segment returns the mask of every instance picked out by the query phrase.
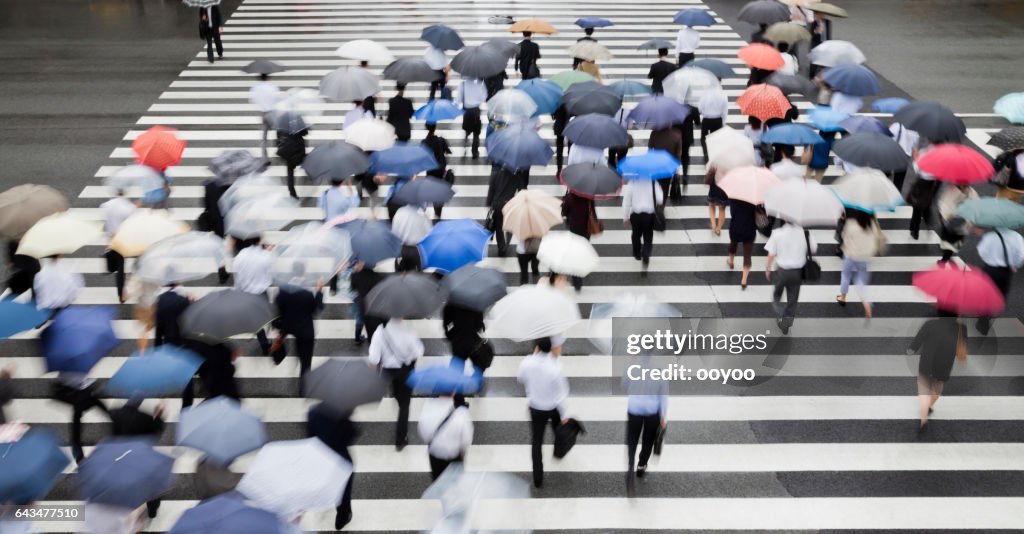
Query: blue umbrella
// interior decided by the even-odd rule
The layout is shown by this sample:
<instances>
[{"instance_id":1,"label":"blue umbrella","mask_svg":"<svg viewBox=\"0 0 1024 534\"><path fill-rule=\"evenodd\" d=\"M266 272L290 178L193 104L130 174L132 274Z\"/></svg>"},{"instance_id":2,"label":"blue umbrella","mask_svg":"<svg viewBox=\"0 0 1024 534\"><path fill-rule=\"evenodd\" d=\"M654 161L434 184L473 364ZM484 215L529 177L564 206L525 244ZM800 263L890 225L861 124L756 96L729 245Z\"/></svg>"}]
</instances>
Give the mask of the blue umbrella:
<instances>
[{"instance_id":1,"label":"blue umbrella","mask_svg":"<svg viewBox=\"0 0 1024 534\"><path fill-rule=\"evenodd\" d=\"M587 16L576 19L575 24L578 26L585 29L590 28L597 28L614 26L614 23L610 20L594 16Z\"/></svg>"},{"instance_id":2,"label":"blue umbrella","mask_svg":"<svg viewBox=\"0 0 1024 534\"><path fill-rule=\"evenodd\" d=\"M805 125L792 123L783 123L769 128L762 136L761 142L769 144L780 144L798 146L811 145L825 142L826 141L811 128Z\"/></svg>"},{"instance_id":3,"label":"blue umbrella","mask_svg":"<svg viewBox=\"0 0 1024 534\"><path fill-rule=\"evenodd\" d=\"M424 28L421 33L420 39L428 42L433 46L442 50L459 50L465 46L463 41L454 29L444 25L436 24Z\"/></svg>"},{"instance_id":4,"label":"blue umbrella","mask_svg":"<svg viewBox=\"0 0 1024 534\"><path fill-rule=\"evenodd\" d=\"M288 534L296 531L286 524L274 513L247 505L241 495L236 493L226 493L213 498L199 502L196 506L184 512L167 534Z\"/></svg>"},{"instance_id":5,"label":"blue umbrella","mask_svg":"<svg viewBox=\"0 0 1024 534\"><path fill-rule=\"evenodd\" d=\"M896 113L910 102L907 99L898 97L892 97L890 98L883 98L874 101L871 106L873 111L885 113Z\"/></svg>"},{"instance_id":6,"label":"blue umbrella","mask_svg":"<svg viewBox=\"0 0 1024 534\"><path fill-rule=\"evenodd\" d=\"M435 124L442 121L452 120L462 115L465 112L450 100L442 98L433 100L429 102L415 111L414 116L416 119L424 121L428 124Z\"/></svg>"},{"instance_id":7,"label":"blue umbrella","mask_svg":"<svg viewBox=\"0 0 1024 534\"><path fill-rule=\"evenodd\" d=\"M105 391L113 397L130 398L135 396L148 397L157 397L180 394L185 388L203 362L202 358L193 352L170 345L162 345L143 355L134 352L110 379L105 386Z\"/></svg>"},{"instance_id":8,"label":"blue umbrella","mask_svg":"<svg viewBox=\"0 0 1024 534\"><path fill-rule=\"evenodd\" d=\"M510 170L523 170L535 165L541 166L547 165L553 155L553 151L548 143L543 139L529 123L516 123L493 133L486 138L487 156L490 161Z\"/></svg>"},{"instance_id":9,"label":"blue umbrella","mask_svg":"<svg viewBox=\"0 0 1024 534\"><path fill-rule=\"evenodd\" d=\"M357 261L363 261L370 267L385 259L397 257L401 253L402 241L398 236L391 232L390 228L385 223L378 221L368 221L361 218L345 225L345 230L350 233L353 258Z\"/></svg>"},{"instance_id":10,"label":"blue umbrella","mask_svg":"<svg viewBox=\"0 0 1024 534\"><path fill-rule=\"evenodd\" d=\"M652 93L651 87L643 83L631 80L621 80L614 82L610 85L620 97L640 96L649 95Z\"/></svg>"},{"instance_id":11,"label":"blue umbrella","mask_svg":"<svg viewBox=\"0 0 1024 534\"><path fill-rule=\"evenodd\" d=\"M840 123L851 116L847 113L833 110L830 106L818 106L807 112L812 125L824 132L829 132L844 131Z\"/></svg>"},{"instance_id":12,"label":"blue umbrella","mask_svg":"<svg viewBox=\"0 0 1024 534\"><path fill-rule=\"evenodd\" d=\"M660 94L656 94L647 97L639 101L637 105L627 116L627 121L635 124L642 128L661 129L679 123L683 123L690 112L690 108L674 99Z\"/></svg>"},{"instance_id":13,"label":"blue umbrella","mask_svg":"<svg viewBox=\"0 0 1024 534\"><path fill-rule=\"evenodd\" d=\"M238 401L225 397L217 397L193 407L183 409L176 429L175 444L200 450L217 465L226 466L240 456L257 449L268 441L263 421L255 415L242 409Z\"/></svg>"},{"instance_id":14,"label":"blue umbrella","mask_svg":"<svg viewBox=\"0 0 1024 534\"><path fill-rule=\"evenodd\" d=\"M865 96L880 93L879 83L875 75L870 69L858 64L842 64L825 70L823 76L824 80L832 87L844 93L856 96Z\"/></svg>"},{"instance_id":15,"label":"blue umbrella","mask_svg":"<svg viewBox=\"0 0 1024 534\"><path fill-rule=\"evenodd\" d=\"M487 245L491 235L485 228L472 219L459 219L461 220L442 221L436 224L430 233L417 245L423 260L423 269L433 268L440 272L446 273L451 272L467 264L479 262L487 255Z\"/></svg>"},{"instance_id":16,"label":"blue umbrella","mask_svg":"<svg viewBox=\"0 0 1024 534\"><path fill-rule=\"evenodd\" d=\"M171 488L173 480L172 471L174 459L153 449L154 439L134 438L110 438L100 442L90 455L79 465L77 481L79 497L90 502L132 509L163 494Z\"/></svg>"},{"instance_id":17,"label":"blue umbrella","mask_svg":"<svg viewBox=\"0 0 1024 534\"><path fill-rule=\"evenodd\" d=\"M692 8L678 12L673 19L673 23L689 26L713 26L716 22L715 18L709 15L707 11L703 9Z\"/></svg>"},{"instance_id":18,"label":"blue umbrella","mask_svg":"<svg viewBox=\"0 0 1024 534\"><path fill-rule=\"evenodd\" d=\"M455 195L450 183L437 178L428 176L415 179L409 182L392 194L391 203L395 205L435 205L448 202Z\"/></svg>"},{"instance_id":19,"label":"blue umbrella","mask_svg":"<svg viewBox=\"0 0 1024 534\"><path fill-rule=\"evenodd\" d=\"M52 323L40 335L43 356L46 360L48 371L65 371L87 373L97 361L114 349L119 343L111 322L115 316L115 309L111 307L69 307L59 312Z\"/></svg>"},{"instance_id":20,"label":"blue umbrella","mask_svg":"<svg viewBox=\"0 0 1024 534\"><path fill-rule=\"evenodd\" d=\"M0 444L0 503L26 504L46 496L61 477L64 469L70 462L69 458L62 452L56 439L50 432L38 429L29 429L18 441Z\"/></svg>"},{"instance_id":21,"label":"blue umbrella","mask_svg":"<svg viewBox=\"0 0 1024 534\"><path fill-rule=\"evenodd\" d=\"M438 168L438 163L431 151L419 144L412 144L400 143L386 149L374 152L371 156L371 163L370 172L377 174L391 174L407 177Z\"/></svg>"},{"instance_id":22,"label":"blue umbrella","mask_svg":"<svg viewBox=\"0 0 1024 534\"><path fill-rule=\"evenodd\" d=\"M25 303L20 303L10 299L2 299L0 303L0 339L4 339L21 332L35 328L45 322L52 313L48 310L39 310L33 302Z\"/></svg>"},{"instance_id":23,"label":"blue umbrella","mask_svg":"<svg viewBox=\"0 0 1024 534\"><path fill-rule=\"evenodd\" d=\"M850 133L865 132L872 132L881 134L892 137L892 133L885 124L875 118L862 115L853 115L848 118L840 122L840 126L846 131Z\"/></svg>"},{"instance_id":24,"label":"blue umbrella","mask_svg":"<svg viewBox=\"0 0 1024 534\"><path fill-rule=\"evenodd\" d=\"M642 155L628 156L619 162L617 169L624 179L631 180L654 180L673 176L680 166L680 162L665 150L653 149Z\"/></svg>"},{"instance_id":25,"label":"blue umbrella","mask_svg":"<svg viewBox=\"0 0 1024 534\"><path fill-rule=\"evenodd\" d=\"M482 384L482 376L466 376L463 369L450 366L431 366L414 370L408 377L407 382L414 392L419 394L438 395L455 393L464 394L478 393Z\"/></svg>"},{"instance_id":26,"label":"blue umbrella","mask_svg":"<svg viewBox=\"0 0 1024 534\"><path fill-rule=\"evenodd\" d=\"M618 121L606 115L592 113L573 118L564 129L563 135L573 143L583 146L602 149L612 147L623 147L627 145L629 136L628 132L620 125Z\"/></svg>"},{"instance_id":27,"label":"blue umbrella","mask_svg":"<svg viewBox=\"0 0 1024 534\"><path fill-rule=\"evenodd\" d=\"M551 114L555 112L559 105L563 94L562 88L556 83L540 78L533 78L519 83L516 88L527 93L537 106L534 116L538 116L544 114Z\"/></svg>"}]
</instances>

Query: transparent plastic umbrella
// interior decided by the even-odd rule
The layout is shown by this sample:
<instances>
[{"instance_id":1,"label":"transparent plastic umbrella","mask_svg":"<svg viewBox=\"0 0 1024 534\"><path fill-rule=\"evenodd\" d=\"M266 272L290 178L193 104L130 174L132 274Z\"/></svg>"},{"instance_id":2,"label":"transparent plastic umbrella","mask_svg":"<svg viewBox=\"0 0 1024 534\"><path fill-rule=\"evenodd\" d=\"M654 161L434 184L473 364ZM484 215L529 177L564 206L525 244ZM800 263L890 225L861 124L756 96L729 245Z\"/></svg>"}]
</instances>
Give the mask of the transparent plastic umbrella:
<instances>
[{"instance_id":1,"label":"transparent plastic umbrella","mask_svg":"<svg viewBox=\"0 0 1024 534\"><path fill-rule=\"evenodd\" d=\"M766 191L763 196L766 213L770 215L804 227L821 226L835 227L836 223L843 214L845 210L838 197L827 187L815 181L805 180L786 180Z\"/></svg>"},{"instance_id":2,"label":"transparent plastic umbrella","mask_svg":"<svg viewBox=\"0 0 1024 534\"><path fill-rule=\"evenodd\" d=\"M237 486L237 490L263 508L287 517L309 510L335 507L340 501L348 480L352 473L352 464L344 459L317 438L310 438L302 440L276 441L267 444L259 451Z\"/></svg>"},{"instance_id":3,"label":"transparent plastic umbrella","mask_svg":"<svg viewBox=\"0 0 1024 534\"><path fill-rule=\"evenodd\" d=\"M284 184L280 178L259 174L250 174L236 179L218 201L218 207L222 213L229 213L232 208L245 201L275 194L282 194Z\"/></svg>"},{"instance_id":4,"label":"transparent plastic umbrella","mask_svg":"<svg viewBox=\"0 0 1024 534\"><path fill-rule=\"evenodd\" d=\"M372 40L366 39L357 39L345 43L336 50L336 54L343 58L386 64L391 62L395 59L392 53L384 45Z\"/></svg>"},{"instance_id":5,"label":"transparent plastic umbrella","mask_svg":"<svg viewBox=\"0 0 1024 534\"><path fill-rule=\"evenodd\" d=\"M325 101L316 90L305 88L292 88L283 93L275 108L276 111L287 112L295 112L300 114L305 117L314 116L318 116L322 114Z\"/></svg>"},{"instance_id":6,"label":"transparent plastic umbrella","mask_svg":"<svg viewBox=\"0 0 1024 534\"><path fill-rule=\"evenodd\" d=\"M905 203L900 191L886 174L878 170L866 168L862 168L842 176L831 184L833 191L845 206L872 213L876 211L892 211Z\"/></svg>"},{"instance_id":7,"label":"transparent plastic umbrella","mask_svg":"<svg viewBox=\"0 0 1024 534\"><path fill-rule=\"evenodd\" d=\"M466 472L462 463L457 462L450 465L426 490L422 495L422 499L436 499L441 501L442 515L437 526L431 532L432 534L469 532L474 504L482 500L498 500L529 499L530 491L526 482L510 473L492 472ZM527 534L529 530L515 530L501 529L502 534ZM479 534L491 531L475 531Z\"/></svg>"},{"instance_id":8,"label":"transparent plastic umbrella","mask_svg":"<svg viewBox=\"0 0 1024 534\"><path fill-rule=\"evenodd\" d=\"M381 91L378 78L370 70L359 67L341 67L324 75L319 84L320 96L339 102L345 102L360 101Z\"/></svg>"},{"instance_id":9,"label":"transparent plastic umbrella","mask_svg":"<svg viewBox=\"0 0 1024 534\"><path fill-rule=\"evenodd\" d=\"M270 195L244 201L233 207L225 218L225 226L226 234L239 239L249 239L259 236L264 232L280 230L294 220L297 216L297 209L300 205L298 200L286 195Z\"/></svg>"},{"instance_id":10,"label":"transparent plastic umbrella","mask_svg":"<svg viewBox=\"0 0 1024 534\"><path fill-rule=\"evenodd\" d=\"M488 116L497 119L509 122L517 120L523 120L532 116L538 107L529 94L524 91L517 89L504 89L495 94L487 103Z\"/></svg>"},{"instance_id":11,"label":"transparent plastic umbrella","mask_svg":"<svg viewBox=\"0 0 1024 534\"><path fill-rule=\"evenodd\" d=\"M488 316L487 331L489 336L509 338L514 341L526 341L548 336L561 335L574 326L581 318L577 304L566 292L546 285L533 285L520 287L500 300L492 307Z\"/></svg>"},{"instance_id":12,"label":"transparent plastic umbrella","mask_svg":"<svg viewBox=\"0 0 1024 534\"><path fill-rule=\"evenodd\" d=\"M726 126L707 136L708 157L709 162L717 167L719 173L719 178L734 168L745 166L754 165L756 160L753 146L750 141L742 132Z\"/></svg>"},{"instance_id":13,"label":"transparent plastic umbrella","mask_svg":"<svg viewBox=\"0 0 1024 534\"><path fill-rule=\"evenodd\" d=\"M306 287L313 287L319 279L325 281L334 275L351 254L350 234L339 228L326 228L319 222L310 222L290 229L276 244L272 252L274 257L273 274L276 281L280 284L288 284Z\"/></svg>"},{"instance_id":14,"label":"transparent plastic umbrella","mask_svg":"<svg viewBox=\"0 0 1024 534\"><path fill-rule=\"evenodd\" d=\"M593 344L605 354L611 354L613 347L613 335L612 323L614 318L677 318L682 316L681 312L671 305L655 301L642 294L626 293L617 297L613 302L603 303L597 303L592 306L588 324L588 337Z\"/></svg>"},{"instance_id":15,"label":"transparent plastic umbrella","mask_svg":"<svg viewBox=\"0 0 1024 534\"><path fill-rule=\"evenodd\" d=\"M847 63L857 64L861 64L865 62L867 58L859 48L849 41L837 40L827 40L812 49L809 54L809 59L812 64L829 67Z\"/></svg>"},{"instance_id":16,"label":"transparent plastic umbrella","mask_svg":"<svg viewBox=\"0 0 1024 534\"><path fill-rule=\"evenodd\" d=\"M681 103L695 106L699 104L705 93L711 90L721 90L720 80L710 71L696 67L684 67L677 70L664 79L663 84L664 94L676 100Z\"/></svg>"},{"instance_id":17,"label":"transparent plastic umbrella","mask_svg":"<svg viewBox=\"0 0 1024 534\"><path fill-rule=\"evenodd\" d=\"M396 137L394 127L383 120L375 119L363 119L356 122L344 130L345 141L365 151L377 151L389 148L395 144Z\"/></svg>"},{"instance_id":18,"label":"transparent plastic umbrella","mask_svg":"<svg viewBox=\"0 0 1024 534\"><path fill-rule=\"evenodd\" d=\"M163 239L153 244L136 260L133 270L134 276L148 282L164 285L174 282L183 282L200 279L210 275L225 264L227 257L226 243L223 239L209 232L188 232Z\"/></svg>"},{"instance_id":19,"label":"transparent plastic umbrella","mask_svg":"<svg viewBox=\"0 0 1024 534\"><path fill-rule=\"evenodd\" d=\"M392 220L392 232L396 235L400 237L405 245L415 245L421 241L429 234L434 226L424 211L413 205L407 205L398 209Z\"/></svg>"},{"instance_id":20,"label":"transparent plastic umbrella","mask_svg":"<svg viewBox=\"0 0 1024 534\"><path fill-rule=\"evenodd\" d=\"M163 187L165 183L164 177L157 171L151 167L143 165L134 164L121 167L103 180L104 185L126 193L133 196L140 196L146 193Z\"/></svg>"}]
</instances>

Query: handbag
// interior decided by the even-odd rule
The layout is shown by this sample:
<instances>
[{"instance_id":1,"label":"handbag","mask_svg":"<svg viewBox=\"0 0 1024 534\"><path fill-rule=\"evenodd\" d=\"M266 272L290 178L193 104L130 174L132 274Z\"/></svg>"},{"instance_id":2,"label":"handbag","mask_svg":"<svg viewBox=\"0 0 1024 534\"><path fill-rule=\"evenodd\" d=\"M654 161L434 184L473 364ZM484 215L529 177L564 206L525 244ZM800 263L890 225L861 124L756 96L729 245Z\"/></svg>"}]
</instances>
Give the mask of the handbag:
<instances>
[{"instance_id":1,"label":"handbag","mask_svg":"<svg viewBox=\"0 0 1024 534\"><path fill-rule=\"evenodd\" d=\"M450 168L446 170L442 179L446 182L452 185L456 182L456 177L452 169Z\"/></svg>"},{"instance_id":2,"label":"handbag","mask_svg":"<svg viewBox=\"0 0 1024 534\"><path fill-rule=\"evenodd\" d=\"M663 232L666 230L666 223L667 223L664 212L664 205L658 203L656 197L655 182L652 180L652 198L654 206L654 211L652 221L652 227L654 231Z\"/></svg>"},{"instance_id":3,"label":"handbag","mask_svg":"<svg viewBox=\"0 0 1024 534\"><path fill-rule=\"evenodd\" d=\"M480 339L479 344L469 353L469 359L474 366L482 370L488 369L492 365L495 354L493 347L487 339Z\"/></svg>"},{"instance_id":4,"label":"handbag","mask_svg":"<svg viewBox=\"0 0 1024 534\"><path fill-rule=\"evenodd\" d=\"M878 222L876 221L874 226L874 230L876 242L876 256L881 256L886 254L888 250L888 242L886 237L882 231Z\"/></svg>"},{"instance_id":5,"label":"handbag","mask_svg":"<svg viewBox=\"0 0 1024 534\"><path fill-rule=\"evenodd\" d=\"M212 222L210 213L205 210L197 217L196 224L197 230L201 232L209 232L213 230Z\"/></svg>"},{"instance_id":6,"label":"handbag","mask_svg":"<svg viewBox=\"0 0 1024 534\"><path fill-rule=\"evenodd\" d=\"M809 241L809 231L804 230L805 241L807 245L806 261L802 269L802 279L805 281L818 281L821 277L822 271L820 266L813 258Z\"/></svg>"},{"instance_id":7,"label":"handbag","mask_svg":"<svg viewBox=\"0 0 1024 534\"><path fill-rule=\"evenodd\" d=\"M759 205L755 206L754 215L754 221L756 229L763 235L766 237L771 237L773 222L772 218L768 216L763 205Z\"/></svg>"},{"instance_id":8,"label":"handbag","mask_svg":"<svg viewBox=\"0 0 1024 534\"><path fill-rule=\"evenodd\" d=\"M577 419L569 418L567 422L558 426L555 430L554 455L555 458L563 458L575 445L579 435L587 433L584 427Z\"/></svg>"},{"instance_id":9,"label":"handbag","mask_svg":"<svg viewBox=\"0 0 1024 534\"><path fill-rule=\"evenodd\" d=\"M488 232L495 233L493 213L494 211L493 208L488 210L488 211L483 222L483 226Z\"/></svg>"},{"instance_id":10,"label":"handbag","mask_svg":"<svg viewBox=\"0 0 1024 534\"><path fill-rule=\"evenodd\" d=\"M602 223L597 217L595 211L592 209L588 211L587 230L588 236L594 236L599 235L603 232L604 228Z\"/></svg>"},{"instance_id":11,"label":"handbag","mask_svg":"<svg viewBox=\"0 0 1024 534\"><path fill-rule=\"evenodd\" d=\"M665 436L668 427L663 427L659 425L653 446L653 454L659 456L661 455Z\"/></svg>"}]
</instances>

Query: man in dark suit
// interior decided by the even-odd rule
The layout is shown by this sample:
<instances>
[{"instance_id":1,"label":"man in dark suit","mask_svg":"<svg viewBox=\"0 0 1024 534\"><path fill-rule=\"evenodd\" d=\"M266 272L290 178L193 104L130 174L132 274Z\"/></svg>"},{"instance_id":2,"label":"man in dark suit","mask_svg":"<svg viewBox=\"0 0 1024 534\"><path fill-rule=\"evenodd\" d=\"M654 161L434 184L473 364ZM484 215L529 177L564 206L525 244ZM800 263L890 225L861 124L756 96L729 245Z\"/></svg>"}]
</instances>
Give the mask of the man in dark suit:
<instances>
[{"instance_id":1,"label":"man in dark suit","mask_svg":"<svg viewBox=\"0 0 1024 534\"><path fill-rule=\"evenodd\" d=\"M281 363L287 354L284 342L287 335L295 337L295 348L300 364L300 395L305 390L302 380L311 367L311 361L315 345L314 317L324 308L323 295L323 281L318 281L313 292L297 285L286 284L281 286L275 302L279 312L279 316L275 323L280 332L271 353L275 365Z\"/></svg>"},{"instance_id":2,"label":"man in dark suit","mask_svg":"<svg viewBox=\"0 0 1024 534\"><path fill-rule=\"evenodd\" d=\"M206 40L207 44L207 56L210 63L214 63L213 52L214 45L216 47L218 58L223 58L223 48L220 35L222 30L223 22L221 14L218 6L215 5L199 9L200 18L199 29L200 37Z\"/></svg>"},{"instance_id":3,"label":"man in dark suit","mask_svg":"<svg viewBox=\"0 0 1024 534\"><path fill-rule=\"evenodd\" d=\"M351 414L340 414L322 404L317 404L308 411L307 430L307 435L319 439L344 459L352 463L352 457L347 447L352 446L361 433L359 427L349 419ZM340 503L336 510L335 530L341 530L352 520L352 490L354 471L347 483Z\"/></svg>"},{"instance_id":4,"label":"man in dark suit","mask_svg":"<svg viewBox=\"0 0 1024 534\"><path fill-rule=\"evenodd\" d=\"M672 62L667 59L669 52L667 48L662 48L658 50L659 60L651 66L647 77L652 80L652 91L656 94L663 94L663 83L664 79L679 67L676 63Z\"/></svg>"},{"instance_id":5,"label":"man in dark suit","mask_svg":"<svg viewBox=\"0 0 1024 534\"><path fill-rule=\"evenodd\" d=\"M169 289L158 297L155 318L155 346L160 346L164 344L181 345L183 341L179 325L179 319L191 302L191 298L178 292L180 284L172 282Z\"/></svg>"},{"instance_id":6,"label":"man in dark suit","mask_svg":"<svg viewBox=\"0 0 1024 534\"><path fill-rule=\"evenodd\" d=\"M142 399L138 397L134 397L121 407L110 410L109 414L112 422L112 432L113 436L149 437L158 443L165 427L162 416L166 405L162 402L157 406L152 415L140 410ZM146 503L148 517L151 519L156 517L161 500L157 498Z\"/></svg>"},{"instance_id":7,"label":"man in dark suit","mask_svg":"<svg viewBox=\"0 0 1024 534\"><path fill-rule=\"evenodd\" d=\"M515 68L521 75L522 79L528 79L540 77L539 69L537 63L541 56L539 46L531 40L532 32L523 32L524 39L519 44L519 51L515 58Z\"/></svg>"},{"instance_id":8,"label":"man in dark suit","mask_svg":"<svg viewBox=\"0 0 1024 534\"><path fill-rule=\"evenodd\" d=\"M182 347L196 353L204 360L198 371L200 380L204 387L208 398L218 397L222 395L240 401L240 394L235 377L235 367L233 362L240 354L232 345L226 342L214 344L208 344L197 340L185 339ZM194 400L194 394L191 382L182 396L182 407L188 407L192 405Z\"/></svg>"},{"instance_id":9,"label":"man in dark suit","mask_svg":"<svg viewBox=\"0 0 1024 534\"><path fill-rule=\"evenodd\" d=\"M413 104L409 99L404 97L405 84L400 82L396 84L397 95L388 100L389 109L388 110L387 122L394 127L398 141L406 142L410 140L411 136L411 126L410 122L414 112Z\"/></svg>"},{"instance_id":10,"label":"man in dark suit","mask_svg":"<svg viewBox=\"0 0 1024 534\"><path fill-rule=\"evenodd\" d=\"M513 171L493 164L490 177L485 204L490 210L494 233L497 245L497 256L504 256L510 239L510 234L503 230L503 208L514 196L519 190L526 189L529 175L529 169L522 171Z\"/></svg>"}]
</instances>

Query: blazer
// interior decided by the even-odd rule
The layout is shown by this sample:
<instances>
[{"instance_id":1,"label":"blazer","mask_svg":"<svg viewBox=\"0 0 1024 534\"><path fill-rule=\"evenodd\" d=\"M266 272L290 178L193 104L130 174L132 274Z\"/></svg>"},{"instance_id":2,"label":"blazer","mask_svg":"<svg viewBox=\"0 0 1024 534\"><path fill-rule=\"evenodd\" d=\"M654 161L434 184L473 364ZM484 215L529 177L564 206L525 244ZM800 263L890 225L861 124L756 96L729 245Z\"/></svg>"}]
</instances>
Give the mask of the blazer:
<instances>
[{"instance_id":1,"label":"blazer","mask_svg":"<svg viewBox=\"0 0 1024 534\"><path fill-rule=\"evenodd\" d=\"M652 80L652 91L655 93L663 93L663 80L678 68L677 64L664 60L660 60L651 66L647 77Z\"/></svg>"},{"instance_id":2,"label":"blazer","mask_svg":"<svg viewBox=\"0 0 1024 534\"><path fill-rule=\"evenodd\" d=\"M296 286L286 285L280 287L275 303L281 316L275 321L276 326L286 334L290 334L298 338L315 338L314 323L314 317L324 308L323 295L322 291L313 292Z\"/></svg>"},{"instance_id":3,"label":"blazer","mask_svg":"<svg viewBox=\"0 0 1024 534\"><path fill-rule=\"evenodd\" d=\"M528 171L522 172L516 172L495 166L492 170L490 177L487 195L485 205L493 209L500 211L505 205L519 190L526 188L526 182L525 177L528 177Z\"/></svg>"},{"instance_id":4,"label":"blazer","mask_svg":"<svg viewBox=\"0 0 1024 534\"><path fill-rule=\"evenodd\" d=\"M188 298L173 291L166 291L157 298L157 306L155 318L155 345L159 346L164 344L179 345L183 342L179 324L180 318L190 303Z\"/></svg>"},{"instance_id":5,"label":"blazer","mask_svg":"<svg viewBox=\"0 0 1024 534\"><path fill-rule=\"evenodd\" d=\"M212 29L210 25L202 19L207 12L207 8L199 8L199 28L200 38L204 39L209 35L219 33L219 29L223 26L223 19L218 6L214 5L210 9L212 24Z\"/></svg>"},{"instance_id":6,"label":"blazer","mask_svg":"<svg viewBox=\"0 0 1024 534\"><path fill-rule=\"evenodd\" d=\"M519 51L515 57L515 69L524 75L528 74L531 67L534 66L541 57L539 46L531 40L525 39L519 43Z\"/></svg>"},{"instance_id":7,"label":"blazer","mask_svg":"<svg viewBox=\"0 0 1024 534\"><path fill-rule=\"evenodd\" d=\"M681 134L676 128L669 127L658 130L653 130L650 135L649 139L648 148L665 150L678 160L682 160L683 140Z\"/></svg>"},{"instance_id":8,"label":"blazer","mask_svg":"<svg viewBox=\"0 0 1024 534\"><path fill-rule=\"evenodd\" d=\"M395 96L388 100L389 107L388 111L387 122L395 128L396 135L401 138L408 138L411 134L411 127L410 122L414 113L412 102L407 98L399 96Z\"/></svg>"},{"instance_id":9,"label":"blazer","mask_svg":"<svg viewBox=\"0 0 1024 534\"><path fill-rule=\"evenodd\" d=\"M307 423L307 436L316 437L342 457L351 462L352 458L348 451L348 447L354 444L361 433L359 427L349 419L348 415L339 414L322 404L318 404L309 409Z\"/></svg>"}]
</instances>

